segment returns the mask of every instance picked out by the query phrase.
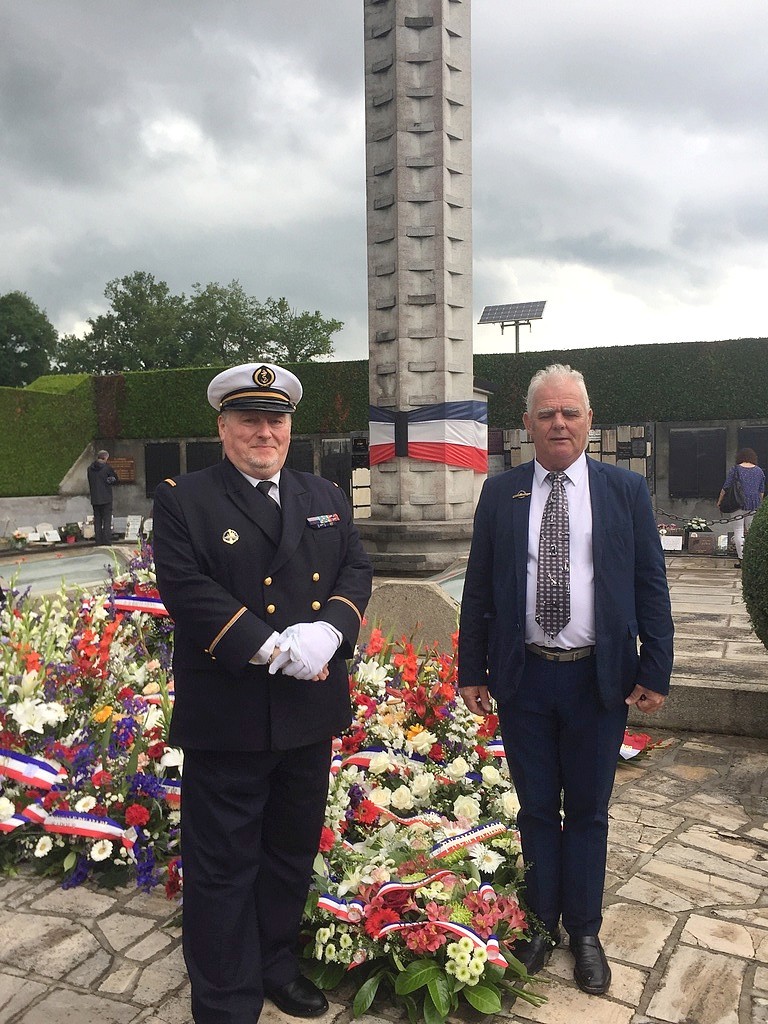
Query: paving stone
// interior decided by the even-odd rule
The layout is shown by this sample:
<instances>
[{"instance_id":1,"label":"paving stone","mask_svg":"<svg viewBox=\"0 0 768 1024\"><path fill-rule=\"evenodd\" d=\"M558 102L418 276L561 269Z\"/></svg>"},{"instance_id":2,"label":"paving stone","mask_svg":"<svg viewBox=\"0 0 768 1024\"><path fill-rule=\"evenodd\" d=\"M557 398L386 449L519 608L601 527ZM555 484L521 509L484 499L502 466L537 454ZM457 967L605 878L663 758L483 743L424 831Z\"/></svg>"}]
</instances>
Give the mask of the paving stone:
<instances>
[{"instance_id":1,"label":"paving stone","mask_svg":"<svg viewBox=\"0 0 768 1024\"><path fill-rule=\"evenodd\" d=\"M673 953L660 986L649 1003L648 1015L675 1024L739 1024L738 1015L739 1000L747 963L737 959L681 945Z\"/></svg>"},{"instance_id":2,"label":"paving stone","mask_svg":"<svg viewBox=\"0 0 768 1024\"><path fill-rule=\"evenodd\" d=\"M615 903L605 908L601 937L607 956L636 965L649 968L654 966L676 922L674 915L654 907L625 903Z\"/></svg>"},{"instance_id":3,"label":"paving stone","mask_svg":"<svg viewBox=\"0 0 768 1024\"><path fill-rule=\"evenodd\" d=\"M620 886L616 891L616 895L626 898L663 910L678 914L693 909L694 905L690 899L686 899L677 892L673 891L642 876L635 876Z\"/></svg>"},{"instance_id":4,"label":"paving stone","mask_svg":"<svg viewBox=\"0 0 768 1024\"><path fill-rule=\"evenodd\" d=\"M766 882L765 872L728 860L723 856L714 855L699 848L692 848L683 844L679 841L672 841L656 854L660 860L683 867L693 867L700 871L709 872L721 882L732 880L754 887L758 892Z\"/></svg>"},{"instance_id":5,"label":"paving stone","mask_svg":"<svg viewBox=\"0 0 768 1024\"><path fill-rule=\"evenodd\" d=\"M699 782L703 782L719 774L717 769L698 766L677 764L664 769L669 773L687 781Z\"/></svg>"},{"instance_id":6,"label":"paving stone","mask_svg":"<svg viewBox=\"0 0 768 1024\"><path fill-rule=\"evenodd\" d=\"M162 1006L155 1010L152 1015L143 1020L141 1024L191 1024L190 995L188 985L186 990L176 994L166 1001Z\"/></svg>"},{"instance_id":7,"label":"paving stone","mask_svg":"<svg viewBox=\"0 0 768 1024\"><path fill-rule=\"evenodd\" d=\"M693 798L673 805L673 810L681 814L687 819L695 819L731 831L736 831L749 823L749 819L740 807L731 801L727 801L715 794L708 794L706 798Z\"/></svg>"},{"instance_id":8,"label":"paving stone","mask_svg":"<svg viewBox=\"0 0 768 1024\"><path fill-rule=\"evenodd\" d=\"M688 900L691 907L701 907L737 904L754 904L760 894L760 888L747 885L728 878L719 877L706 870L698 870L668 862L663 857L667 850L662 850L644 866L635 877L652 882L660 888L684 900ZM623 887L618 894L639 898L627 887Z\"/></svg>"},{"instance_id":9,"label":"paving stone","mask_svg":"<svg viewBox=\"0 0 768 1024\"><path fill-rule=\"evenodd\" d=\"M66 982L71 985L86 988L91 987L95 981L105 975L113 966L113 957L104 949L98 948L96 952L66 975Z\"/></svg>"},{"instance_id":10,"label":"paving stone","mask_svg":"<svg viewBox=\"0 0 768 1024\"><path fill-rule=\"evenodd\" d=\"M99 926L105 938L113 949L119 951L134 943L152 929L156 927L156 922L145 918L121 913L114 913L107 918L99 922Z\"/></svg>"},{"instance_id":11,"label":"paving stone","mask_svg":"<svg viewBox=\"0 0 768 1024\"><path fill-rule=\"evenodd\" d=\"M186 974L184 970L178 968L166 958L162 961L148 965L142 970L140 983L137 987L133 997L134 1001L141 1006L153 1006L160 1003L167 997L175 992L186 981Z\"/></svg>"},{"instance_id":12,"label":"paving stone","mask_svg":"<svg viewBox=\"0 0 768 1024\"><path fill-rule=\"evenodd\" d=\"M36 911L50 912L65 915L71 920L87 918L96 918L112 909L116 904L116 899L91 890L83 886L79 886L73 889L65 890L58 889L40 896L31 903L30 907Z\"/></svg>"},{"instance_id":13,"label":"paving stone","mask_svg":"<svg viewBox=\"0 0 768 1024\"><path fill-rule=\"evenodd\" d=\"M691 846L727 860L749 865L754 868L768 873L768 859L765 851L756 843L738 834L725 832L698 823L679 833L676 838L681 843Z\"/></svg>"},{"instance_id":14,"label":"paving stone","mask_svg":"<svg viewBox=\"0 0 768 1024\"><path fill-rule=\"evenodd\" d=\"M0 960L48 978L59 979L83 962L99 949L98 943L83 927L57 918L24 914L10 914L6 911L0 911Z\"/></svg>"},{"instance_id":15,"label":"paving stone","mask_svg":"<svg viewBox=\"0 0 768 1024\"><path fill-rule=\"evenodd\" d=\"M132 991L140 975L140 968L136 966L122 965L104 978L99 986L99 991L112 994L124 994Z\"/></svg>"},{"instance_id":16,"label":"paving stone","mask_svg":"<svg viewBox=\"0 0 768 1024\"><path fill-rule=\"evenodd\" d=\"M151 959L168 947L172 941L171 937L161 932L156 931L126 951L125 955L133 960L142 961L146 961Z\"/></svg>"},{"instance_id":17,"label":"paving stone","mask_svg":"<svg viewBox=\"0 0 768 1024\"><path fill-rule=\"evenodd\" d=\"M682 942L719 952L739 957L752 958L755 953L755 944L749 929L739 924L694 914L690 916L684 928L681 938Z\"/></svg>"},{"instance_id":18,"label":"paving stone","mask_svg":"<svg viewBox=\"0 0 768 1024\"><path fill-rule=\"evenodd\" d=\"M0 1020L9 1020L40 996L45 990L44 986L34 981L5 973L0 973Z\"/></svg>"},{"instance_id":19,"label":"paving stone","mask_svg":"<svg viewBox=\"0 0 768 1024\"><path fill-rule=\"evenodd\" d=\"M76 998L68 991L56 989L24 1014L23 1024L87 1024L132 1024L136 1017L136 1006L88 994L78 994Z\"/></svg>"},{"instance_id":20,"label":"paving stone","mask_svg":"<svg viewBox=\"0 0 768 1024\"><path fill-rule=\"evenodd\" d=\"M759 992L763 992L768 993L768 968L762 966L758 966L755 971L754 984L754 988Z\"/></svg>"},{"instance_id":21,"label":"paving stone","mask_svg":"<svg viewBox=\"0 0 768 1024\"><path fill-rule=\"evenodd\" d=\"M754 998L752 1001L752 1011L750 1019L750 1024L763 1024L768 1021L768 1000L760 998Z\"/></svg>"},{"instance_id":22,"label":"paving stone","mask_svg":"<svg viewBox=\"0 0 768 1024\"><path fill-rule=\"evenodd\" d=\"M512 1007L510 1019L514 1021L532 1021L538 1024L573 1024L578 1021L583 1021L589 1024L630 1024L634 1014L634 1008L613 1001L610 995L599 997L589 996L573 985L566 985L556 979L546 988L548 1002L540 1007L533 1007L517 999Z\"/></svg>"}]
</instances>

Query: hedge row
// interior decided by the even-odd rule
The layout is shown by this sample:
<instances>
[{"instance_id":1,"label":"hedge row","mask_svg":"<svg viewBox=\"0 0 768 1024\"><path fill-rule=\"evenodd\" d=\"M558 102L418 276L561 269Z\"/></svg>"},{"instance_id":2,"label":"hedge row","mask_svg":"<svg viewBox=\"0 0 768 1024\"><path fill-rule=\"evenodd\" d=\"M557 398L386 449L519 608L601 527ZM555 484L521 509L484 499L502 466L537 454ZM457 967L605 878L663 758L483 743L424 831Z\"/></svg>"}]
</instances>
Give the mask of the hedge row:
<instances>
[{"instance_id":1,"label":"hedge row","mask_svg":"<svg viewBox=\"0 0 768 1024\"><path fill-rule=\"evenodd\" d=\"M768 419L768 339L742 339L729 341L610 347L551 352L475 354L474 375L496 387L489 401L489 425L507 428L520 425L529 380L537 370L552 362L567 362L584 372L597 424L654 421L695 422L728 419ZM24 390L0 388L0 496L56 493L60 480L89 442L98 439L208 437L215 434L215 414L206 401L207 384L220 367L201 367L184 370L161 370L93 378L83 376L44 376ZM368 361L361 361L295 364L294 368L304 384L304 397L295 417L295 434L322 434L368 430Z\"/></svg>"}]
</instances>

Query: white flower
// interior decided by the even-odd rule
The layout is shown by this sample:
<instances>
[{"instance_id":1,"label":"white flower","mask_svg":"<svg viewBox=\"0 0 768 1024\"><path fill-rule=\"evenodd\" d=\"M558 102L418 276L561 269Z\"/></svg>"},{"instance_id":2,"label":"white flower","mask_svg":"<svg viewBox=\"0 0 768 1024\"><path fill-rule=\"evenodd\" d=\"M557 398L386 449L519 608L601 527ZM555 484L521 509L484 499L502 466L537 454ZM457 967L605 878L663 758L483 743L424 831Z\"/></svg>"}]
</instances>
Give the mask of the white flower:
<instances>
[{"instance_id":1,"label":"white flower","mask_svg":"<svg viewBox=\"0 0 768 1024\"><path fill-rule=\"evenodd\" d=\"M470 770L470 766L463 756L459 756L446 766L445 773L450 779L457 781L463 778Z\"/></svg>"},{"instance_id":2,"label":"white flower","mask_svg":"<svg viewBox=\"0 0 768 1024\"><path fill-rule=\"evenodd\" d=\"M36 698L26 698L11 705L10 715L16 722L21 733L30 731L42 734L46 721L42 702Z\"/></svg>"},{"instance_id":3,"label":"white flower","mask_svg":"<svg viewBox=\"0 0 768 1024\"><path fill-rule=\"evenodd\" d=\"M166 746L163 754L160 760L161 767L166 768L171 767L178 768L181 774L184 757L182 749L173 747Z\"/></svg>"},{"instance_id":4,"label":"white flower","mask_svg":"<svg viewBox=\"0 0 768 1024\"><path fill-rule=\"evenodd\" d=\"M92 796L84 796L75 803L74 809L79 812L86 813L94 808L98 801Z\"/></svg>"},{"instance_id":5,"label":"white flower","mask_svg":"<svg viewBox=\"0 0 768 1024\"><path fill-rule=\"evenodd\" d=\"M92 860L98 862L108 859L112 855L113 843L109 840L104 839L96 841L91 850L90 856Z\"/></svg>"},{"instance_id":6,"label":"white flower","mask_svg":"<svg viewBox=\"0 0 768 1024\"><path fill-rule=\"evenodd\" d=\"M0 821L5 821L10 819L15 813L15 804L8 798L4 796L0 796Z\"/></svg>"},{"instance_id":7,"label":"white flower","mask_svg":"<svg viewBox=\"0 0 768 1024\"><path fill-rule=\"evenodd\" d=\"M42 710L42 714L46 725L53 725L65 722L67 717L67 713L64 707L58 702L52 701L44 704Z\"/></svg>"},{"instance_id":8,"label":"white flower","mask_svg":"<svg viewBox=\"0 0 768 1024\"><path fill-rule=\"evenodd\" d=\"M386 667L372 660L370 661L362 661L357 668L356 675L358 681L363 684L367 684L382 689L389 677L389 673Z\"/></svg>"},{"instance_id":9,"label":"white flower","mask_svg":"<svg viewBox=\"0 0 768 1024\"><path fill-rule=\"evenodd\" d=\"M389 790L384 788L375 788L370 791L367 798L371 802L376 806L382 808L389 807L391 800L391 794Z\"/></svg>"},{"instance_id":10,"label":"white flower","mask_svg":"<svg viewBox=\"0 0 768 1024\"><path fill-rule=\"evenodd\" d=\"M501 774L496 766L492 765L485 765L481 771L482 779L485 786L492 787L500 785L503 782Z\"/></svg>"},{"instance_id":11,"label":"white flower","mask_svg":"<svg viewBox=\"0 0 768 1024\"><path fill-rule=\"evenodd\" d=\"M470 796L460 796L454 801L453 808L454 815L458 819L465 819L471 823L475 823L479 820L480 814L480 804L476 799Z\"/></svg>"},{"instance_id":12,"label":"white flower","mask_svg":"<svg viewBox=\"0 0 768 1024\"><path fill-rule=\"evenodd\" d=\"M390 770L391 764L389 755L387 751L381 751L374 754L371 758L369 766L369 772L373 774L385 774Z\"/></svg>"},{"instance_id":13,"label":"white flower","mask_svg":"<svg viewBox=\"0 0 768 1024\"><path fill-rule=\"evenodd\" d=\"M408 810L413 808L414 804L414 800L413 795L407 785L401 785L393 791L391 798L391 806L398 810Z\"/></svg>"},{"instance_id":14,"label":"white flower","mask_svg":"<svg viewBox=\"0 0 768 1024\"><path fill-rule=\"evenodd\" d=\"M437 741L437 736L427 730L423 730L410 739L409 743L415 753L426 756Z\"/></svg>"},{"instance_id":15,"label":"white flower","mask_svg":"<svg viewBox=\"0 0 768 1024\"><path fill-rule=\"evenodd\" d=\"M34 856L37 858L43 858L50 852L53 847L53 842L50 836L41 836L37 843L34 852Z\"/></svg>"},{"instance_id":16,"label":"white flower","mask_svg":"<svg viewBox=\"0 0 768 1024\"><path fill-rule=\"evenodd\" d=\"M500 854L482 844L475 844L468 848L469 856L480 872L491 876L504 862L505 858Z\"/></svg>"},{"instance_id":17,"label":"white flower","mask_svg":"<svg viewBox=\"0 0 768 1024\"><path fill-rule=\"evenodd\" d=\"M411 792L416 800L424 800L428 798L434 786L434 778L429 772L424 772L415 777L411 785Z\"/></svg>"},{"instance_id":18,"label":"white flower","mask_svg":"<svg viewBox=\"0 0 768 1024\"><path fill-rule=\"evenodd\" d=\"M509 790L502 795L501 800L503 813L509 818L516 818L520 808L519 798L514 790Z\"/></svg>"}]
</instances>

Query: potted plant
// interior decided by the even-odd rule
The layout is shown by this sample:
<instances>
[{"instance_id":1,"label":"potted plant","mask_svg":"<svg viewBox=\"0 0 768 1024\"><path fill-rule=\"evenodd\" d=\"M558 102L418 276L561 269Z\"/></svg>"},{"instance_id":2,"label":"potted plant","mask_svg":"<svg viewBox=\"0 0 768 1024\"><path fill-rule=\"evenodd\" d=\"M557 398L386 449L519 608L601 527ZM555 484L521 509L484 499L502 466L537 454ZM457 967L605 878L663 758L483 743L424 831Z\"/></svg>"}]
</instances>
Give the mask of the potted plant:
<instances>
[{"instance_id":1,"label":"potted plant","mask_svg":"<svg viewBox=\"0 0 768 1024\"><path fill-rule=\"evenodd\" d=\"M25 533L17 529L11 536L10 541L11 547L18 550L21 550L25 548L27 544L27 537Z\"/></svg>"},{"instance_id":2,"label":"potted plant","mask_svg":"<svg viewBox=\"0 0 768 1024\"><path fill-rule=\"evenodd\" d=\"M60 531L61 535L66 542L66 543L73 544L78 540L82 539L82 531L78 523L71 522L64 524Z\"/></svg>"}]
</instances>

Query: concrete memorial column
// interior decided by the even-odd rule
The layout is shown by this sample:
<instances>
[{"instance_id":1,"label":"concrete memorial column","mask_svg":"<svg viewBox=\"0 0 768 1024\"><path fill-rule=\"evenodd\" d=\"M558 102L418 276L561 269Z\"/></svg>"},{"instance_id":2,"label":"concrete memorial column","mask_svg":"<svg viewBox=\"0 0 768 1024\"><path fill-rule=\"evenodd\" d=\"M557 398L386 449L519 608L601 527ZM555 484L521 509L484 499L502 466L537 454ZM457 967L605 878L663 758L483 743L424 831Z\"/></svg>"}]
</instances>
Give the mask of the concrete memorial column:
<instances>
[{"instance_id":1,"label":"concrete memorial column","mask_svg":"<svg viewBox=\"0 0 768 1024\"><path fill-rule=\"evenodd\" d=\"M368 261L371 518L360 522L361 533L378 572L429 574L443 569L468 550L477 488L487 470L487 424L485 400L474 394L472 349L471 95L470 72L470 0L364 0L365 51L367 238Z\"/></svg>"}]
</instances>

